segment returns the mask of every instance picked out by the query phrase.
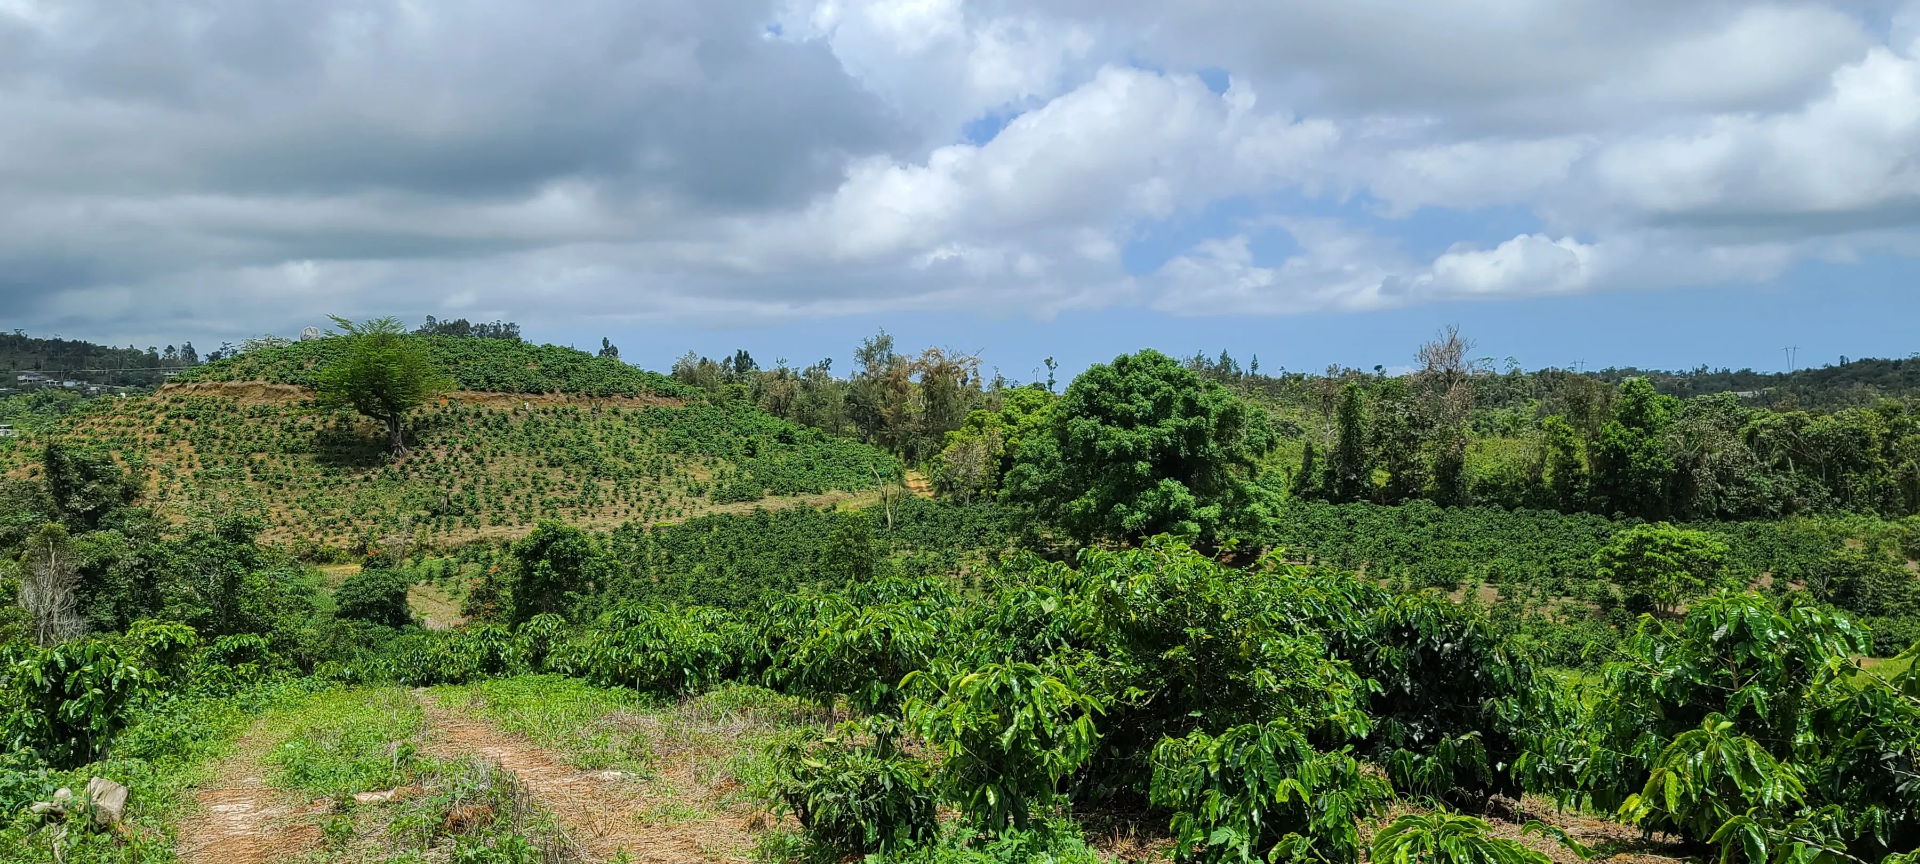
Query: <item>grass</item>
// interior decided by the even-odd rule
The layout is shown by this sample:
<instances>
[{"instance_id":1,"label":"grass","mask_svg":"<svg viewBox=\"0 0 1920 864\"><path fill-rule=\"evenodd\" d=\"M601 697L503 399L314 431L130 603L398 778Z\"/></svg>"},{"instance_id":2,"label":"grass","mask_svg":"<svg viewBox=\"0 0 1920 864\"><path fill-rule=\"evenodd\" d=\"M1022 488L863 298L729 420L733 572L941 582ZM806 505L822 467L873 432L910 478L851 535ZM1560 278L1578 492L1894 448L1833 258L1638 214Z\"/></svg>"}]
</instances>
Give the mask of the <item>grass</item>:
<instances>
[{"instance_id":1,"label":"grass","mask_svg":"<svg viewBox=\"0 0 1920 864\"><path fill-rule=\"evenodd\" d=\"M345 798L357 793L388 789L410 783L420 764L417 739L425 728L423 711L408 692L397 687L330 691L317 694L288 709L269 715L263 733L280 742L266 756L271 784L322 798Z\"/></svg>"},{"instance_id":2,"label":"grass","mask_svg":"<svg viewBox=\"0 0 1920 864\"><path fill-rule=\"evenodd\" d=\"M432 861L472 862L476 864L534 864L572 860L572 846L555 825L551 815L540 808L512 774L492 764L469 759L424 762L408 795L376 803L358 804L349 799L338 804L321 825L321 843L303 857L309 862L364 862L368 864L421 864Z\"/></svg>"},{"instance_id":3,"label":"grass","mask_svg":"<svg viewBox=\"0 0 1920 864\"><path fill-rule=\"evenodd\" d=\"M567 859L569 844L509 771L469 758L440 759L422 755L419 746L427 728L422 708L408 690L387 687L327 691L302 699L266 716L260 733L278 742L265 758L271 784L333 802L320 825L321 843L303 857L312 862L403 862L451 861L493 864L529 864ZM354 795L367 792L391 793L388 798L359 802Z\"/></svg>"},{"instance_id":4,"label":"grass","mask_svg":"<svg viewBox=\"0 0 1920 864\"><path fill-rule=\"evenodd\" d=\"M213 764L230 751L257 711L276 702L298 697L299 685L276 685L229 698L173 698L141 711L116 741L109 758L68 772L44 772L30 767L23 771L0 767L0 793L30 800L48 800L58 787L81 791L91 777L103 777L130 788L124 835L92 830L69 830L57 855L54 846L59 826L28 818L0 823L0 862L27 864L135 864L166 864L173 861L174 830L193 802L193 791L212 777Z\"/></svg>"},{"instance_id":5,"label":"grass","mask_svg":"<svg viewBox=\"0 0 1920 864\"><path fill-rule=\"evenodd\" d=\"M1874 673L1883 678L1890 679L1908 670L1911 666L1912 658L1866 658L1861 661L1861 665L1866 670Z\"/></svg>"},{"instance_id":6,"label":"grass","mask_svg":"<svg viewBox=\"0 0 1920 864\"><path fill-rule=\"evenodd\" d=\"M646 771L651 758L651 738L644 727L651 725L642 714L660 708L656 701L628 691L594 687L573 679L546 674L487 681L476 685L436 688L432 694L444 704L469 706L503 730L525 736L530 741L557 754L565 764L585 770L619 770L638 773Z\"/></svg>"}]
</instances>

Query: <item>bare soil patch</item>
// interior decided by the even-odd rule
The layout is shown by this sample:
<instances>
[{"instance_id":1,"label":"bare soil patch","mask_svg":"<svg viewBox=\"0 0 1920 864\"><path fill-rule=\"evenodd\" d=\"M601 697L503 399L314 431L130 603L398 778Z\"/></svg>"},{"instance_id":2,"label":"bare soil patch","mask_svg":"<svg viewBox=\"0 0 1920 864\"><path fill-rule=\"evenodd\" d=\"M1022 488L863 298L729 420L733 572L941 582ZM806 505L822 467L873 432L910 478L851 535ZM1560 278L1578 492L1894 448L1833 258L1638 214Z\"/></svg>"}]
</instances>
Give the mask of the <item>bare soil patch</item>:
<instances>
[{"instance_id":1,"label":"bare soil patch","mask_svg":"<svg viewBox=\"0 0 1920 864\"><path fill-rule=\"evenodd\" d=\"M460 612L460 605L440 586L428 583L416 583L408 588L408 606L425 628L435 630L451 629L465 623L466 619Z\"/></svg>"},{"instance_id":2,"label":"bare soil patch","mask_svg":"<svg viewBox=\"0 0 1920 864\"><path fill-rule=\"evenodd\" d=\"M519 781L555 819L588 861L609 861L624 853L636 864L687 864L691 862L750 862L754 831L765 816L719 805L727 790L707 768L712 759L699 748L660 746L655 749L657 763L647 777L615 771L585 771L564 764L558 757L521 737L505 733L478 718L466 706L441 702L424 691L416 691L431 727L427 749L441 757L474 756L494 762L516 775Z\"/></svg>"},{"instance_id":3,"label":"bare soil patch","mask_svg":"<svg viewBox=\"0 0 1920 864\"><path fill-rule=\"evenodd\" d=\"M302 801L265 783L262 757L271 746L257 725L241 738L234 753L222 761L210 786L195 791L197 810L179 826L175 853L183 864L260 864L297 855L314 846L321 836L316 821L326 810L326 805Z\"/></svg>"}]
</instances>

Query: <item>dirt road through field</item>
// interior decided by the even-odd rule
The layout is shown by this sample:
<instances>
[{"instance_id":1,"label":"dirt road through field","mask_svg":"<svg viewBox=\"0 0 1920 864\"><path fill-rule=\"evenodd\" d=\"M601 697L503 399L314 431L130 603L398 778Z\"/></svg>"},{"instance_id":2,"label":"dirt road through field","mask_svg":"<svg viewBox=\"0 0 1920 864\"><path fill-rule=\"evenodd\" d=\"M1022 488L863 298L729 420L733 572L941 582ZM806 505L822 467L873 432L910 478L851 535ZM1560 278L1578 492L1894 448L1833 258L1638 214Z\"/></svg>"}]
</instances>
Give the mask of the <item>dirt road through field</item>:
<instances>
[{"instance_id":1,"label":"dirt road through field","mask_svg":"<svg viewBox=\"0 0 1920 864\"><path fill-rule=\"evenodd\" d=\"M751 861L750 815L712 811L693 776L693 765L664 752L651 776L635 777L612 771L587 771L565 765L558 757L521 737L505 733L479 718L469 706L445 703L424 691L416 691L430 726L427 749L442 757L473 756L495 762L514 773L592 863L612 860L624 851L635 864L682 864Z\"/></svg>"},{"instance_id":2,"label":"dirt road through field","mask_svg":"<svg viewBox=\"0 0 1920 864\"><path fill-rule=\"evenodd\" d=\"M182 823L177 835L176 856L186 864L259 864L296 856L313 846L321 836L315 823L319 810L269 786L264 780L265 768L262 758L272 746L257 725L238 741L234 752L220 763L213 782L196 792L197 811Z\"/></svg>"}]
</instances>

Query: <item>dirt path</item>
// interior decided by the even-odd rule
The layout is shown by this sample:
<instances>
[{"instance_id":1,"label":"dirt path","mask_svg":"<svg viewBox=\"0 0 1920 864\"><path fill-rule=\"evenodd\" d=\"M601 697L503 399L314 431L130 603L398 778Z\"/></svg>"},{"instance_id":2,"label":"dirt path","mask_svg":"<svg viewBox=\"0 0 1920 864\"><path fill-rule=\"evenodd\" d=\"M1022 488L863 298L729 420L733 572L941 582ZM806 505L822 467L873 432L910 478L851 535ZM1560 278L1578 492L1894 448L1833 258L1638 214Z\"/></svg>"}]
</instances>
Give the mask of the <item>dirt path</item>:
<instances>
[{"instance_id":1,"label":"dirt path","mask_svg":"<svg viewBox=\"0 0 1920 864\"><path fill-rule=\"evenodd\" d=\"M615 771L584 771L566 765L552 754L518 736L505 733L469 713L463 706L442 703L423 691L415 691L432 730L427 749L442 757L476 756L493 761L515 774L520 782L555 819L591 862L609 861L624 851L635 864L688 864L692 862L750 862L752 815L709 811L691 754L662 753L655 777L631 777Z\"/></svg>"},{"instance_id":2,"label":"dirt path","mask_svg":"<svg viewBox=\"0 0 1920 864\"><path fill-rule=\"evenodd\" d=\"M239 740L234 753L222 760L211 783L195 792L197 811L180 825L176 843L176 855L183 864L259 864L300 854L319 840L319 831L312 819L316 812L265 783L262 758L271 746L257 725Z\"/></svg>"}]
</instances>

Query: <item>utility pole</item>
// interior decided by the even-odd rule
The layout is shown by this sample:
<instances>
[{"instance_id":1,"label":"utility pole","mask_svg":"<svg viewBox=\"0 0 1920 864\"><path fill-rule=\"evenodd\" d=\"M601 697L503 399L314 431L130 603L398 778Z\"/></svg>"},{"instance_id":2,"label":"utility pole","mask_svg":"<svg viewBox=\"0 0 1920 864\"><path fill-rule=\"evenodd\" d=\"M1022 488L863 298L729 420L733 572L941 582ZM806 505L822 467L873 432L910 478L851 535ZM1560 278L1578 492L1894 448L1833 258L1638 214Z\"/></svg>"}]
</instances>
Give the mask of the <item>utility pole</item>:
<instances>
[{"instance_id":1,"label":"utility pole","mask_svg":"<svg viewBox=\"0 0 1920 864\"><path fill-rule=\"evenodd\" d=\"M1786 353L1789 360L1789 375L1796 371L1796 366L1795 362L1797 351L1797 346L1788 346L1782 349Z\"/></svg>"}]
</instances>

